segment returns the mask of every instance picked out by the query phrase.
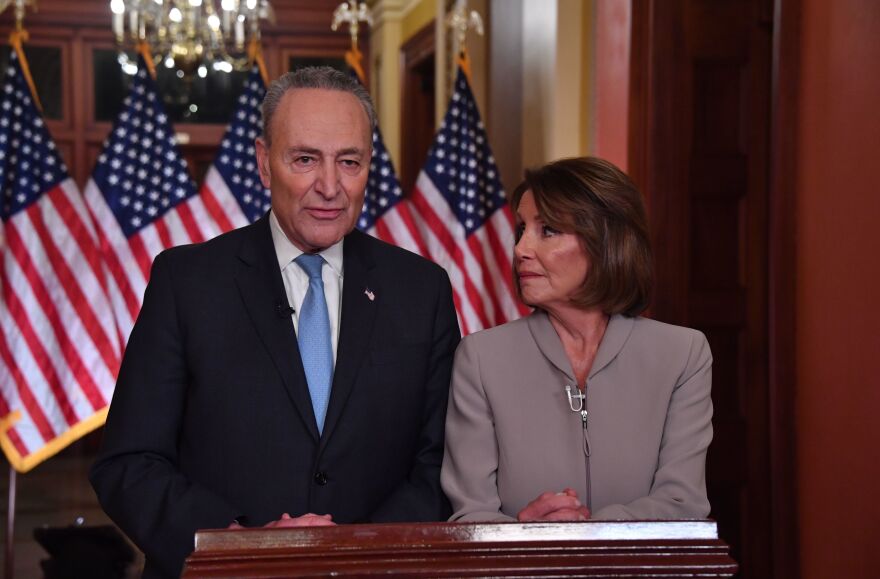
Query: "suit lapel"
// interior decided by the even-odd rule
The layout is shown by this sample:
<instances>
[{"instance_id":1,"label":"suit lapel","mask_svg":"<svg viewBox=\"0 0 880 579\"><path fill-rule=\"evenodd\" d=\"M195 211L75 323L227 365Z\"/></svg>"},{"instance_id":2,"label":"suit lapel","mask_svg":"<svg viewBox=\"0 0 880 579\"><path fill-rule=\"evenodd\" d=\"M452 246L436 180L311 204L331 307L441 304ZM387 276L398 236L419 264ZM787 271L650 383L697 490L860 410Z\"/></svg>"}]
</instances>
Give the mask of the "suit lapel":
<instances>
[{"instance_id":1,"label":"suit lapel","mask_svg":"<svg viewBox=\"0 0 880 579\"><path fill-rule=\"evenodd\" d=\"M269 227L268 214L250 227L250 235L245 238L238 256L240 261L235 280L245 306L261 340L271 357L293 404L315 441L319 438L317 427L292 321L289 315L279 314L278 307L287 303L286 296Z\"/></svg>"},{"instance_id":2,"label":"suit lapel","mask_svg":"<svg viewBox=\"0 0 880 579\"><path fill-rule=\"evenodd\" d=\"M378 302L382 299L381 290L373 276L373 260L366 235L356 230L346 236L343 248L344 276L340 327L337 357L328 409L321 444L322 448L334 431L350 395L369 345ZM368 296L368 292L372 292L373 300Z\"/></svg>"}]
</instances>

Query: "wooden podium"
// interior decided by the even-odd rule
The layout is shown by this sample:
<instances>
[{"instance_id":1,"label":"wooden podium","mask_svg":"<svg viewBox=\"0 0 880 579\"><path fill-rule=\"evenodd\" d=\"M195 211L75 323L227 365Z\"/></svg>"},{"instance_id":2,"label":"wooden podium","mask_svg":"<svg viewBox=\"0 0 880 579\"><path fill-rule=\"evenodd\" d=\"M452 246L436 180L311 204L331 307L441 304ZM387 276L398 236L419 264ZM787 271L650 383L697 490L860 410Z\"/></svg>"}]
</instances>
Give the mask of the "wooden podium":
<instances>
[{"instance_id":1,"label":"wooden podium","mask_svg":"<svg viewBox=\"0 0 880 579\"><path fill-rule=\"evenodd\" d=\"M187 559L183 578L246 577L253 578L393 575L412 577L546 576L631 577L733 577L738 566L729 555L727 545L719 539L715 521L695 520L660 522L607 521L572 523L473 523L373 524L281 529L207 530L197 532L195 552Z\"/></svg>"}]
</instances>

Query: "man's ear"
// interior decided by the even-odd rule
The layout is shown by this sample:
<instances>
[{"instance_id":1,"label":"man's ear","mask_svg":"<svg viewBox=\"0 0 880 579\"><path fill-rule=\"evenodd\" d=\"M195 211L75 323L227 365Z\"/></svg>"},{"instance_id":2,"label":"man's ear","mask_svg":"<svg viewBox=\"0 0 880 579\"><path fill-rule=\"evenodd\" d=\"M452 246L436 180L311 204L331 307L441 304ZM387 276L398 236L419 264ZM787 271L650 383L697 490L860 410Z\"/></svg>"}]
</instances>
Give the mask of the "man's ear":
<instances>
[{"instance_id":1,"label":"man's ear","mask_svg":"<svg viewBox=\"0 0 880 579\"><path fill-rule=\"evenodd\" d=\"M269 149L262 137L258 137L255 141L255 146L256 158L261 182L266 189L271 189L271 176L269 160Z\"/></svg>"}]
</instances>

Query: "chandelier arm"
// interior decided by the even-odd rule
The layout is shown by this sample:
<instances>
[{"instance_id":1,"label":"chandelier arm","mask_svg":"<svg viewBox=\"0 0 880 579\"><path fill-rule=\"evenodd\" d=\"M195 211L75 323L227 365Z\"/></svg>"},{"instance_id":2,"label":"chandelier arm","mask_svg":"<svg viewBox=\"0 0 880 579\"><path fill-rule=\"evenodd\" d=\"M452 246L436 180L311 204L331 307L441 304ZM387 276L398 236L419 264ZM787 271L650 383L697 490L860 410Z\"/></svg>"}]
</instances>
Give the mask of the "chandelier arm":
<instances>
[{"instance_id":1,"label":"chandelier arm","mask_svg":"<svg viewBox=\"0 0 880 579\"><path fill-rule=\"evenodd\" d=\"M244 69L254 60L247 55L253 41L259 42L261 21L273 19L274 12L268 0L222 0L219 9L213 0L204 0L199 3L183 0L165 0L159 3L149 0L111 0L112 28L120 52L140 51L140 43L147 42L153 49L152 58L165 58L166 67L179 69L186 76L198 71L200 76L205 76L205 65L214 61L216 70L227 72ZM14 0L21 3L30 0Z\"/></svg>"}]
</instances>

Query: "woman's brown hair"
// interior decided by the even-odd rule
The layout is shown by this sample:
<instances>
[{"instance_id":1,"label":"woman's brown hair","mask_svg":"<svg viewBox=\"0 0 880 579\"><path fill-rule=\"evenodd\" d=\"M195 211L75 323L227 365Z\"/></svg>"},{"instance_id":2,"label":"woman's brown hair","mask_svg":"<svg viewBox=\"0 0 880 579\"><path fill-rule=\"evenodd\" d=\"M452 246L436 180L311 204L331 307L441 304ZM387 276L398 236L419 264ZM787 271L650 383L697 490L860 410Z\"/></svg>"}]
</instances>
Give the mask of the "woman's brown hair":
<instances>
[{"instance_id":1,"label":"woman's brown hair","mask_svg":"<svg viewBox=\"0 0 880 579\"><path fill-rule=\"evenodd\" d=\"M539 214L546 224L561 231L577 235L590 259L590 268L583 285L573 298L574 304L584 308L598 307L608 315L621 314L634 317L647 309L653 288L653 265L650 239L642 196L628 177L610 162L594 157L579 157L559 160L526 172L524 181L517 186L512 195L512 207L516 212L523 195L528 191L532 192ZM518 293L522 296L517 276L513 276Z\"/></svg>"}]
</instances>

